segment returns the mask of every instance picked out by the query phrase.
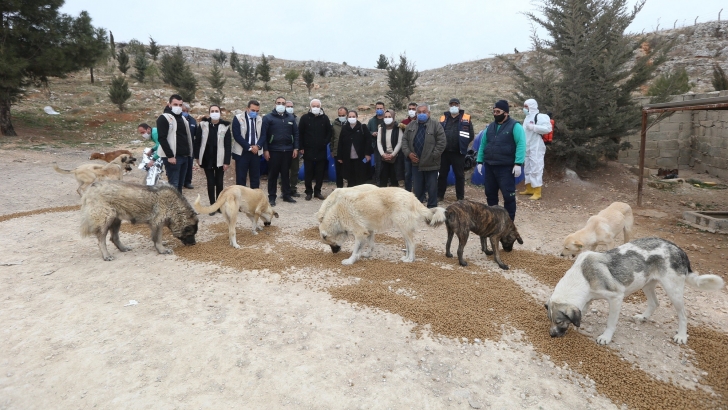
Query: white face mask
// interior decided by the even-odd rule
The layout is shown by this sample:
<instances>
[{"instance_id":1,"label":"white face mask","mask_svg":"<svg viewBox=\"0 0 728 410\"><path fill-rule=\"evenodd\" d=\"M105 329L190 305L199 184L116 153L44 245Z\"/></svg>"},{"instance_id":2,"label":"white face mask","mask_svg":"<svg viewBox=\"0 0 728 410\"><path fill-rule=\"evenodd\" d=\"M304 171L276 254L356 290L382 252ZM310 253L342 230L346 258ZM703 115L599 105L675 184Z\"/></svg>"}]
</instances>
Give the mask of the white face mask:
<instances>
[{"instance_id":1,"label":"white face mask","mask_svg":"<svg viewBox=\"0 0 728 410\"><path fill-rule=\"evenodd\" d=\"M416 115L416 111L414 110L409 110L408 112L408 116L412 118L414 118Z\"/></svg>"},{"instance_id":2,"label":"white face mask","mask_svg":"<svg viewBox=\"0 0 728 410\"><path fill-rule=\"evenodd\" d=\"M528 115L529 113L529 112L528 108L525 108L524 106L523 110L524 114Z\"/></svg>"},{"instance_id":3,"label":"white face mask","mask_svg":"<svg viewBox=\"0 0 728 410\"><path fill-rule=\"evenodd\" d=\"M294 108L292 107L286 107L285 110L287 113L292 114L294 113Z\"/></svg>"},{"instance_id":4,"label":"white face mask","mask_svg":"<svg viewBox=\"0 0 728 410\"><path fill-rule=\"evenodd\" d=\"M275 108L278 113L283 113L286 109L284 105L276 105L276 107Z\"/></svg>"},{"instance_id":5,"label":"white face mask","mask_svg":"<svg viewBox=\"0 0 728 410\"><path fill-rule=\"evenodd\" d=\"M214 113L210 113L210 118L213 120L219 120L220 118L220 113L218 112L212 112Z\"/></svg>"},{"instance_id":6,"label":"white face mask","mask_svg":"<svg viewBox=\"0 0 728 410\"><path fill-rule=\"evenodd\" d=\"M149 133L145 133L141 135L143 136L142 137L147 140L150 139L150 135Z\"/></svg>"},{"instance_id":7,"label":"white face mask","mask_svg":"<svg viewBox=\"0 0 728 410\"><path fill-rule=\"evenodd\" d=\"M341 117L338 117L339 121L342 123L347 121L347 117L343 116L339 116Z\"/></svg>"},{"instance_id":8,"label":"white face mask","mask_svg":"<svg viewBox=\"0 0 728 410\"><path fill-rule=\"evenodd\" d=\"M357 118L348 118L348 122L353 125L354 124L356 124L357 120Z\"/></svg>"},{"instance_id":9,"label":"white face mask","mask_svg":"<svg viewBox=\"0 0 728 410\"><path fill-rule=\"evenodd\" d=\"M311 111L314 115L319 115L321 111L321 108L319 107L313 107L312 106Z\"/></svg>"},{"instance_id":10,"label":"white face mask","mask_svg":"<svg viewBox=\"0 0 728 410\"><path fill-rule=\"evenodd\" d=\"M452 106L449 108L449 112L454 115L457 115L459 112L459 107L457 106Z\"/></svg>"},{"instance_id":11,"label":"white face mask","mask_svg":"<svg viewBox=\"0 0 728 410\"><path fill-rule=\"evenodd\" d=\"M172 113L176 115L180 115L182 112L182 107L180 106L172 106L171 109Z\"/></svg>"},{"instance_id":12,"label":"white face mask","mask_svg":"<svg viewBox=\"0 0 728 410\"><path fill-rule=\"evenodd\" d=\"M392 124L393 120L393 118L384 118L384 120L383 120L386 125L388 125Z\"/></svg>"}]
</instances>

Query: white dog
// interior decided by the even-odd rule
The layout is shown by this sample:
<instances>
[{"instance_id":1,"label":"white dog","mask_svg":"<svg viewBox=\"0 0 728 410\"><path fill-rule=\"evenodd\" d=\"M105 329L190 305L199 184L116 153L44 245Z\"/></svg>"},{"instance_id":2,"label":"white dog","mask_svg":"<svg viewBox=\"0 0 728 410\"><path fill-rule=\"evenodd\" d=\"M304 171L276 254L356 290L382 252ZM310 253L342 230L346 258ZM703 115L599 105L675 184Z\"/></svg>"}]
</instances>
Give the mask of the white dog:
<instances>
[{"instance_id":1,"label":"white dog","mask_svg":"<svg viewBox=\"0 0 728 410\"><path fill-rule=\"evenodd\" d=\"M648 301L647 307L643 314L634 316L636 320L644 320L650 317L659 304L654 288L659 282L676 310L678 318L678 332L672 339L679 344L687 343L687 318L683 301L684 283L703 291L712 291L721 289L725 284L721 277L714 275L699 275L691 270L689 259L683 250L673 243L659 238L641 238L604 253L590 252L583 252L556 286L553 293L546 306L548 316L551 322L550 334L553 338L563 336L571 324L580 327L582 313L593 299L607 299L609 303L609 314L605 331L597 339L597 343L606 345L610 342L615 331L621 307L624 297L640 289L644 291Z\"/></svg>"},{"instance_id":2,"label":"white dog","mask_svg":"<svg viewBox=\"0 0 728 410\"><path fill-rule=\"evenodd\" d=\"M614 248L616 236L622 231L624 232L624 243L629 242L632 235L632 230L634 221L631 208L628 204L620 202L614 202L608 207L597 214L589 218L585 227L567 236L564 241L564 248L561 253L561 256L575 256L584 249L594 251L598 245L605 245L608 250Z\"/></svg>"},{"instance_id":3,"label":"white dog","mask_svg":"<svg viewBox=\"0 0 728 410\"><path fill-rule=\"evenodd\" d=\"M415 258L415 245L413 237L419 222L424 221L434 228L445 221L445 209L440 207L428 209L411 193L397 187L377 188L370 185L336 190L325 200L317 214L320 223L319 228L322 241L330 246L336 254L351 233L355 239L353 254L341 262L346 265L354 264L361 256L368 257L373 247L375 233L396 227L404 237L406 244L406 255L402 258L402 262L412 262ZM368 244L367 252L361 252L364 244Z\"/></svg>"}]
</instances>

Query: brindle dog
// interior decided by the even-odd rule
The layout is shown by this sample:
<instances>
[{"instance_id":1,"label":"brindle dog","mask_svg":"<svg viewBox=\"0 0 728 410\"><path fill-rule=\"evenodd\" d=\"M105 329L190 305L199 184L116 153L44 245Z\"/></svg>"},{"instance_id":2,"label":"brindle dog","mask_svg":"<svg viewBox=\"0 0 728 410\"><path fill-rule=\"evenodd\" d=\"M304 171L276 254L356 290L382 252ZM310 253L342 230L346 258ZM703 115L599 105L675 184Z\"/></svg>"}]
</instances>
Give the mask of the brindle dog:
<instances>
[{"instance_id":1,"label":"brindle dog","mask_svg":"<svg viewBox=\"0 0 728 410\"><path fill-rule=\"evenodd\" d=\"M460 200L448 206L445 212L448 237L446 245L446 256L450 258L453 256L450 251L451 243L454 235L457 234L459 241L457 253L460 265L467 266L467 262L463 259L463 251L471 231L475 234L480 236L482 251L487 255L495 254L494 259L501 269L508 270L508 266L500 260L498 242L502 244L504 251L508 252L512 251L513 243L517 241L520 245L524 243L508 213L502 206L488 206L484 204L468 200ZM486 239L490 238L493 251L488 250Z\"/></svg>"}]
</instances>

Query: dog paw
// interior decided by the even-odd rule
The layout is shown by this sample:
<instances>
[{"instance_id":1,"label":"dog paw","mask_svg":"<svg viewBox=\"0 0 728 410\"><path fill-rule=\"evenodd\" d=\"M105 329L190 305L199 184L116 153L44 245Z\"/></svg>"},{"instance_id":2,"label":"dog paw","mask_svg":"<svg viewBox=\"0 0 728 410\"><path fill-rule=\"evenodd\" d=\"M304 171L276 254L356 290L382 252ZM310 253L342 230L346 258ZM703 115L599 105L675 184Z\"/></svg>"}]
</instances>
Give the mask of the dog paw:
<instances>
[{"instance_id":1,"label":"dog paw","mask_svg":"<svg viewBox=\"0 0 728 410\"><path fill-rule=\"evenodd\" d=\"M600 345L606 345L610 343L611 341L611 336L607 336L606 334L601 334L603 335L598 336L596 340L596 342Z\"/></svg>"},{"instance_id":2,"label":"dog paw","mask_svg":"<svg viewBox=\"0 0 728 410\"><path fill-rule=\"evenodd\" d=\"M355 262L354 261L349 259L344 259L346 260L342 260L342 264L345 265L351 265Z\"/></svg>"},{"instance_id":3,"label":"dog paw","mask_svg":"<svg viewBox=\"0 0 728 410\"><path fill-rule=\"evenodd\" d=\"M366 258L370 258L371 256L371 251L368 251L363 253L359 256Z\"/></svg>"},{"instance_id":4,"label":"dog paw","mask_svg":"<svg viewBox=\"0 0 728 410\"><path fill-rule=\"evenodd\" d=\"M132 248L128 247L120 247L122 248L118 248L120 252L127 252L132 250Z\"/></svg>"},{"instance_id":5,"label":"dog paw","mask_svg":"<svg viewBox=\"0 0 728 410\"><path fill-rule=\"evenodd\" d=\"M466 261L465 261L460 261L459 264L464 267L469 265L468 264Z\"/></svg>"},{"instance_id":6,"label":"dog paw","mask_svg":"<svg viewBox=\"0 0 728 410\"><path fill-rule=\"evenodd\" d=\"M640 314L637 314L633 316L634 321L638 323L640 323L646 321L647 319L644 315Z\"/></svg>"},{"instance_id":7,"label":"dog paw","mask_svg":"<svg viewBox=\"0 0 728 410\"><path fill-rule=\"evenodd\" d=\"M236 249L241 249L241 246L236 243L232 243L234 244L230 244Z\"/></svg>"},{"instance_id":8,"label":"dog paw","mask_svg":"<svg viewBox=\"0 0 728 410\"><path fill-rule=\"evenodd\" d=\"M484 253L489 256L493 255L494 252L489 250L485 250Z\"/></svg>"},{"instance_id":9,"label":"dog paw","mask_svg":"<svg viewBox=\"0 0 728 410\"><path fill-rule=\"evenodd\" d=\"M254 235L258 235L258 234L257 230L253 230L252 233Z\"/></svg>"},{"instance_id":10,"label":"dog paw","mask_svg":"<svg viewBox=\"0 0 728 410\"><path fill-rule=\"evenodd\" d=\"M409 263L413 262L415 260L412 258L410 258L406 256L404 257L402 257L401 260L402 262Z\"/></svg>"},{"instance_id":11,"label":"dog paw","mask_svg":"<svg viewBox=\"0 0 728 410\"><path fill-rule=\"evenodd\" d=\"M162 254L173 254L173 250L171 249L163 249L163 251L159 253Z\"/></svg>"},{"instance_id":12,"label":"dog paw","mask_svg":"<svg viewBox=\"0 0 728 410\"><path fill-rule=\"evenodd\" d=\"M499 267L503 270L509 270L509 266L504 264L499 264Z\"/></svg>"},{"instance_id":13,"label":"dog paw","mask_svg":"<svg viewBox=\"0 0 728 410\"><path fill-rule=\"evenodd\" d=\"M448 258L452 258L453 256L454 255L449 252L447 252L445 256Z\"/></svg>"},{"instance_id":14,"label":"dog paw","mask_svg":"<svg viewBox=\"0 0 728 410\"><path fill-rule=\"evenodd\" d=\"M677 344L685 344L687 343L688 335L686 334L683 335L677 334L673 337L673 341Z\"/></svg>"},{"instance_id":15,"label":"dog paw","mask_svg":"<svg viewBox=\"0 0 728 410\"><path fill-rule=\"evenodd\" d=\"M110 256L103 257L104 261L113 261L114 259L114 257L109 255Z\"/></svg>"}]
</instances>

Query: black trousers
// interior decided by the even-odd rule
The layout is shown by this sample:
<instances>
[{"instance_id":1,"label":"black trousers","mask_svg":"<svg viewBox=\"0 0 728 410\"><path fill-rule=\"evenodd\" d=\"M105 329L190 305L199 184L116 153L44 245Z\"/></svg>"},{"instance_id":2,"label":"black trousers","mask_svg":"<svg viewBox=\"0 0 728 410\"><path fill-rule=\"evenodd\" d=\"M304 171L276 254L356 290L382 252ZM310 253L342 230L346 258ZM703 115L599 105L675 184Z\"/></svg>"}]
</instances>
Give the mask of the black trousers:
<instances>
[{"instance_id":1,"label":"black trousers","mask_svg":"<svg viewBox=\"0 0 728 410\"><path fill-rule=\"evenodd\" d=\"M450 167L452 167L455 178L455 187L457 200L464 199L464 189L465 179L464 175L465 155L463 155L458 152L444 151L441 157L441 165L438 180L438 189L437 193L438 197L444 197L447 187L447 179Z\"/></svg>"},{"instance_id":2,"label":"black trousers","mask_svg":"<svg viewBox=\"0 0 728 410\"><path fill-rule=\"evenodd\" d=\"M328 162L326 159L320 160L309 160L304 158L304 176L305 192L307 195L314 194L320 194L323 183L324 176L328 166ZM315 187L312 188L312 183L315 179Z\"/></svg>"},{"instance_id":3,"label":"black trousers","mask_svg":"<svg viewBox=\"0 0 728 410\"><path fill-rule=\"evenodd\" d=\"M388 185L392 187L398 187L397 172L397 165L401 159L398 158L396 163L392 163L381 161L381 166L379 178L379 187L387 187Z\"/></svg>"},{"instance_id":4,"label":"black trousers","mask_svg":"<svg viewBox=\"0 0 728 410\"><path fill-rule=\"evenodd\" d=\"M337 188L341 188L344 187L344 181L342 172L343 172L342 168L342 164L338 162L338 161L335 156L334 159L336 178L336 184Z\"/></svg>"},{"instance_id":5,"label":"black trousers","mask_svg":"<svg viewBox=\"0 0 728 410\"><path fill-rule=\"evenodd\" d=\"M223 189L224 174L223 167L216 167L214 168L205 168L204 171L206 176L208 196L210 204L216 203L215 202Z\"/></svg>"},{"instance_id":6,"label":"black trousers","mask_svg":"<svg viewBox=\"0 0 728 410\"><path fill-rule=\"evenodd\" d=\"M347 180L347 186L352 187L364 184L368 181L369 177L367 176L367 172L372 168L369 162L363 164L362 159L353 159L348 163L349 171L349 177Z\"/></svg>"},{"instance_id":7,"label":"black trousers","mask_svg":"<svg viewBox=\"0 0 728 410\"><path fill-rule=\"evenodd\" d=\"M274 201L277 197L278 176L281 176L281 193L283 198L287 198L291 197L290 176L289 172L292 159L292 151L269 151L270 157L268 164L268 194L269 200Z\"/></svg>"}]
</instances>

